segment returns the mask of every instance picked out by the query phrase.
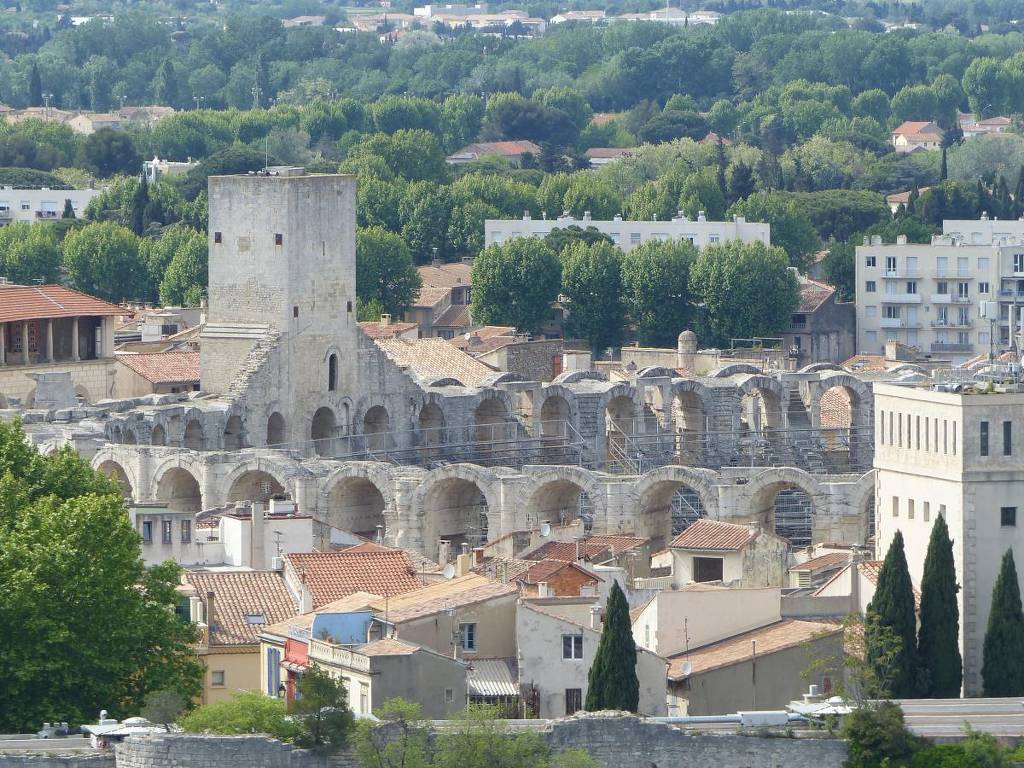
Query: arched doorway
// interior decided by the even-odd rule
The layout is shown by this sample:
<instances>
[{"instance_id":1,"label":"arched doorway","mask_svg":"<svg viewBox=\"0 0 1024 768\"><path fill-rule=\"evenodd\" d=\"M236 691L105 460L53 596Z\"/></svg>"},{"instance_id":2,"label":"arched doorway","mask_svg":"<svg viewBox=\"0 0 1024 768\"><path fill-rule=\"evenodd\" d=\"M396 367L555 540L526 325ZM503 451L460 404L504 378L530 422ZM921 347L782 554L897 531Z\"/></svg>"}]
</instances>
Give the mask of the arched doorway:
<instances>
[{"instance_id":1,"label":"arched doorway","mask_svg":"<svg viewBox=\"0 0 1024 768\"><path fill-rule=\"evenodd\" d=\"M243 423L241 417L237 415L232 415L226 422L223 439L224 445L224 450L238 450L244 447L243 428Z\"/></svg>"},{"instance_id":2,"label":"arched doorway","mask_svg":"<svg viewBox=\"0 0 1024 768\"><path fill-rule=\"evenodd\" d=\"M770 389L755 386L744 390L740 401L739 424L739 446L744 464L766 466L774 465L779 463L780 440L782 423L782 406L778 395Z\"/></svg>"},{"instance_id":3,"label":"arched doorway","mask_svg":"<svg viewBox=\"0 0 1024 768\"><path fill-rule=\"evenodd\" d=\"M183 443L185 448L198 451L203 449L204 445L204 438L202 424L198 419L190 419L186 424Z\"/></svg>"},{"instance_id":4,"label":"arched doorway","mask_svg":"<svg viewBox=\"0 0 1024 768\"><path fill-rule=\"evenodd\" d=\"M267 446L277 446L285 443L285 422L283 416L278 412L273 412L269 417L267 423Z\"/></svg>"},{"instance_id":5,"label":"arched doorway","mask_svg":"<svg viewBox=\"0 0 1024 768\"><path fill-rule=\"evenodd\" d=\"M570 407L568 401L563 397L556 394L545 399L541 407L540 420L540 433L543 438L556 439L566 439L570 415Z\"/></svg>"},{"instance_id":6,"label":"arched doorway","mask_svg":"<svg viewBox=\"0 0 1024 768\"><path fill-rule=\"evenodd\" d=\"M383 406L378 405L368 409L363 418L363 430L367 451L373 453L386 451L390 447L389 442L391 428L389 413Z\"/></svg>"},{"instance_id":7,"label":"arched doorway","mask_svg":"<svg viewBox=\"0 0 1024 768\"><path fill-rule=\"evenodd\" d=\"M201 510L202 506L200 486L194 475L184 468L175 467L166 471L158 482L156 495L159 500L166 502L169 508L173 510L196 512Z\"/></svg>"},{"instance_id":8,"label":"arched doorway","mask_svg":"<svg viewBox=\"0 0 1024 768\"><path fill-rule=\"evenodd\" d=\"M704 460L708 416L701 397L691 390L677 393L672 402L672 421L676 437L676 455L682 464L701 464Z\"/></svg>"},{"instance_id":9,"label":"arched doorway","mask_svg":"<svg viewBox=\"0 0 1024 768\"><path fill-rule=\"evenodd\" d=\"M385 501L382 493L373 482L360 476L340 479L330 490L327 500L327 522L333 527L359 535L375 541L379 531L382 536L385 531Z\"/></svg>"},{"instance_id":10,"label":"arched doorway","mask_svg":"<svg viewBox=\"0 0 1024 768\"><path fill-rule=\"evenodd\" d=\"M314 414L311 426L311 437L317 454L323 456L330 456L336 453L335 438L337 434L336 416L330 407L321 407Z\"/></svg>"},{"instance_id":11,"label":"arched doorway","mask_svg":"<svg viewBox=\"0 0 1024 768\"><path fill-rule=\"evenodd\" d=\"M663 480L653 484L643 492L640 498L639 511L635 531L636 535L649 537L654 540L654 546L666 546L672 539L699 519L707 517L709 512L700 494L692 485L680 480Z\"/></svg>"},{"instance_id":12,"label":"arched doorway","mask_svg":"<svg viewBox=\"0 0 1024 768\"><path fill-rule=\"evenodd\" d=\"M859 437L854 428L854 410L856 406L856 394L847 387L839 385L828 388L821 396L819 410L819 424L822 443L829 470L835 472L848 472L855 471L855 460L857 453L855 443Z\"/></svg>"},{"instance_id":13,"label":"arched doorway","mask_svg":"<svg viewBox=\"0 0 1024 768\"><path fill-rule=\"evenodd\" d=\"M593 529L594 515L593 504L589 496L579 484L569 479L560 479L547 482L538 487L531 495L528 505L529 514L532 524L547 522L556 526L567 525L578 519L582 520L584 533L589 535Z\"/></svg>"},{"instance_id":14,"label":"arched doorway","mask_svg":"<svg viewBox=\"0 0 1024 768\"><path fill-rule=\"evenodd\" d=\"M482 401L474 411L474 441L478 444L490 444L503 442L509 438L509 416L507 407L501 399L490 397Z\"/></svg>"},{"instance_id":15,"label":"arched doorway","mask_svg":"<svg viewBox=\"0 0 1024 768\"><path fill-rule=\"evenodd\" d=\"M117 482L125 499L131 501L134 497L134 491L130 480L122 465L115 461L111 460L105 460L97 467L97 471L106 475Z\"/></svg>"},{"instance_id":16,"label":"arched doorway","mask_svg":"<svg viewBox=\"0 0 1024 768\"><path fill-rule=\"evenodd\" d=\"M228 492L226 501L230 504L245 501L256 501L265 503L274 498L284 498L286 494L283 486L273 475L261 470L248 470L235 479Z\"/></svg>"},{"instance_id":17,"label":"arched doorway","mask_svg":"<svg viewBox=\"0 0 1024 768\"><path fill-rule=\"evenodd\" d=\"M418 443L423 448L432 449L427 451L427 457L433 456L436 452L436 447L444 444L444 434L445 422L443 410L436 403L426 403L421 409L417 419Z\"/></svg>"},{"instance_id":18,"label":"arched doorway","mask_svg":"<svg viewBox=\"0 0 1024 768\"><path fill-rule=\"evenodd\" d=\"M137 444L137 437L135 432L133 428L126 426L122 434L123 436L123 442L126 444Z\"/></svg>"},{"instance_id":19,"label":"arched doorway","mask_svg":"<svg viewBox=\"0 0 1024 768\"><path fill-rule=\"evenodd\" d=\"M162 446L166 445L166 430L162 425L158 424L152 428L150 439L150 444L156 446Z\"/></svg>"},{"instance_id":20,"label":"arched doorway","mask_svg":"<svg viewBox=\"0 0 1024 768\"><path fill-rule=\"evenodd\" d=\"M773 511L774 529L777 535L789 540L793 547L806 547L812 543L813 525L813 502L806 492L795 486L790 486L779 491L774 502Z\"/></svg>"},{"instance_id":21,"label":"arched doorway","mask_svg":"<svg viewBox=\"0 0 1024 768\"><path fill-rule=\"evenodd\" d=\"M475 482L459 478L448 478L436 482L427 492L424 497L425 532L424 545L427 553L440 559L443 554L440 541L450 541L449 560L458 554L463 543L475 548L488 540L488 505L484 493Z\"/></svg>"}]
</instances>

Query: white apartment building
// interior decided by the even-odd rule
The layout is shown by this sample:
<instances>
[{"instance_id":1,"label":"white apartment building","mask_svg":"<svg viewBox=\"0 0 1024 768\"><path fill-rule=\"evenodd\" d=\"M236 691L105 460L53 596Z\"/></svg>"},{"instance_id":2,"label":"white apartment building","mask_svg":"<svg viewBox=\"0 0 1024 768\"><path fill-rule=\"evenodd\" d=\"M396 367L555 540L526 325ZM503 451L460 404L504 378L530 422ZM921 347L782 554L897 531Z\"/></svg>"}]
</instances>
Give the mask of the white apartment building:
<instances>
[{"instance_id":1,"label":"white apartment building","mask_svg":"<svg viewBox=\"0 0 1024 768\"><path fill-rule=\"evenodd\" d=\"M943 234L957 237L967 244L982 244L987 245L1010 244L1018 242L1024 242L1024 216L1020 219L1006 219L990 218L983 216L978 220L943 220Z\"/></svg>"},{"instance_id":2,"label":"white apartment building","mask_svg":"<svg viewBox=\"0 0 1024 768\"><path fill-rule=\"evenodd\" d=\"M554 229L575 226L585 229L591 227L609 236L624 253L641 243L651 240L688 240L700 249L710 245L738 239L744 242L760 241L770 246L770 225L766 223L749 222L737 215L732 221L708 221L702 211L696 220L690 220L681 212L671 220L633 221L617 216L611 220L592 219L587 211L581 219L565 214L555 219L534 219L526 213L522 219L496 220L485 220L485 245L499 244L516 237L544 237Z\"/></svg>"},{"instance_id":3,"label":"white apartment building","mask_svg":"<svg viewBox=\"0 0 1024 768\"><path fill-rule=\"evenodd\" d=\"M919 348L924 354L935 354L958 362L1008 346L1011 334L1011 317L1019 317L1019 307L1024 305L1024 239L1010 244L1012 239L972 244L955 234L934 237L931 244L911 244L901 237L896 244L882 244L879 237L856 249L857 348L860 353L882 353L886 340L894 340ZM984 302L993 302L989 316L981 317Z\"/></svg>"},{"instance_id":4,"label":"white apartment building","mask_svg":"<svg viewBox=\"0 0 1024 768\"><path fill-rule=\"evenodd\" d=\"M944 515L952 537L959 592L961 647L964 663L964 696L980 696L983 643L991 605L991 596L1005 550L1012 549L1019 569L1024 557L1024 472L1024 393L952 393L929 388L874 384L877 558L883 558L897 530L903 533L910 573L915 586L920 587L930 532L937 515Z\"/></svg>"},{"instance_id":5,"label":"white apartment building","mask_svg":"<svg viewBox=\"0 0 1024 768\"><path fill-rule=\"evenodd\" d=\"M90 201L101 192L97 189L55 190L49 188L35 189L16 189L8 186L0 187L0 227L15 222L32 222L59 219L63 215L66 200L70 200L76 217L80 217Z\"/></svg>"}]
</instances>

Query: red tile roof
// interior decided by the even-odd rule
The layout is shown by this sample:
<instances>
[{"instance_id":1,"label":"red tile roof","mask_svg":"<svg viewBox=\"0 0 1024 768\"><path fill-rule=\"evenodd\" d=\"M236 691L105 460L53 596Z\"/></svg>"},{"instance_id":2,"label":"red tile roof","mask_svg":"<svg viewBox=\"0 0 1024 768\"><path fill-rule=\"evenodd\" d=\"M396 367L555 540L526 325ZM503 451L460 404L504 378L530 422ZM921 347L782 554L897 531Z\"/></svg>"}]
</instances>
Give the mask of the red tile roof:
<instances>
[{"instance_id":1,"label":"red tile roof","mask_svg":"<svg viewBox=\"0 0 1024 768\"><path fill-rule=\"evenodd\" d=\"M59 285L26 286L0 283L0 322L9 322L40 319L82 316L114 316L131 314L127 309Z\"/></svg>"},{"instance_id":2,"label":"red tile roof","mask_svg":"<svg viewBox=\"0 0 1024 768\"><path fill-rule=\"evenodd\" d=\"M469 305L450 305L433 323L434 327L466 328L472 324L472 320Z\"/></svg>"},{"instance_id":3,"label":"red tile roof","mask_svg":"<svg viewBox=\"0 0 1024 768\"><path fill-rule=\"evenodd\" d=\"M828 285L803 276L800 276L800 300L796 312L803 313L810 313L815 311L835 293L835 289Z\"/></svg>"},{"instance_id":4,"label":"red tile roof","mask_svg":"<svg viewBox=\"0 0 1024 768\"><path fill-rule=\"evenodd\" d=\"M833 623L793 620L783 620L758 629L737 635L669 658L668 680L678 680L750 660L752 652L752 642L756 640L756 651L759 658L798 646L815 639L842 633L842 628ZM688 675L683 673L683 667L688 661L691 667Z\"/></svg>"},{"instance_id":5,"label":"red tile roof","mask_svg":"<svg viewBox=\"0 0 1024 768\"><path fill-rule=\"evenodd\" d=\"M925 121L906 121L892 131L892 135L919 136L932 136L940 138L944 135L941 128L933 122Z\"/></svg>"},{"instance_id":6,"label":"red tile roof","mask_svg":"<svg viewBox=\"0 0 1024 768\"><path fill-rule=\"evenodd\" d=\"M462 351L456 348L445 339L437 338L428 338L413 340L391 338L375 340L376 345L398 366L409 369L423 384L451 377L467 387L480 386L483 382L494 374L494 370Z\"/></svg>"},{"instance_id":7,"label":"red tile roof","mask_svg":"<svg viewBox=\"0 0 1024 768\"><path fill-rule=\"evenodd\" d=\"M361 591L383 596L392 596L418 589L423 585L408 554L400 550L343 552L319 552L285 554L285 559L294 573L306 583L312 593L314 608Z\"/></svg>"},{"instance_id":8,"label":"red tile roof","mask_svg":"<svg viewBox=\"0 0 1024 768\"><path fill-rule=\"evenodd\" d=\"M385 325L380 322L363 321L358 323L361 330L371 339L390 338L417 328L417 324L410 322L399 322L393 321Z\"/></svg>"},{"instance_id":9,"label":"red tile roof","mask_svg":"<svg viewBox=\"0 0 1024 768\"><path fill-rule=\"evenodd\" d=\"M405 642L401 640L393 638L385 638L379 640L373 641L357 647L355 651L365 656L385 656L410 655L415 653L420 650L420 646Z\"/></svg>"},{"instance_id":10,"label":"red tile roof","mask_svg":"<svg viewBox=\"0 0 1024 768\"><path fill-rule=\"evenodd\" d=\"M420 266L417 270L422 282L423 287L432 288L451 288L461 285L471 286L471 274L472 266L469 262L461 262L443 263Z\"/></svg>"},{"instance_id":11,"label":"red tile roof","mask_svg":"<svg viewBox=\"0 0 1024 768\"><path fill-rule=\"evenodd\" d=\"M585 569L571 562L549 559L540 561L532 565L523 573L518 576L513 580L527 584L536 584L548 580L554 575L566 568L573 568L596 582L598 580L596 576Z\"/></svg>"},{"instance_id":12,"label":"red tile roof","mask_svg":"<svg viewBox=\"0 0 1024 768\"><path fill-rule=\"evenodd\" d=\"M668 547L672 548L729 551L738 551L756 537L757 533L746 526L707 519L700 519L674 538Z\"/></svg>"},{"instance_id":13,"label":"red tile roof","mask_svg":"<svg viewBox=\"0 0 1024 768\"><path fill-rule=\"evenodd\" d=\"M588 537L586 541L590 543L599 544L607 546L614 555L641 547L649 542L649 538L620 534L610 534L608 535L596 535Z\"/></svg>"},{"instance_id":14,"label":"red tile roof","mask_svg":"<svg viewBox=\"0 0 1024 768\"><path fill-rule=\"evenodd\" d=\"M565 562L574 562L577 558L577 542L567 542L549 541L533 552L523 556L524 559L536 561L549 560L557 560ZM579 553L583 560L589 560L609 551L609 547L603 544L591 542L587 540L579 543Z\"/></svg>"},{"instance_id":15,"label":"red tile roof","mask_svg":"<svg viewBox=\"0 0 1024 768\"><path fill-rule=\"evenodd\" d=\"M632 156L634 149L607 147L592 147L584 153L587 158L592 159L611 159Z\"/></svg>"},{"instance_id":16,"label":"red tile roof","mask_svg":"<svg viewBox=\"0 0 1024 768\"><path fill-rule=\"evenodd\" d=\"M451 288L432 286L424 286L420 288L418 293L412 304L413 307L433 307L450 295Z\"/></svg>"},{"instance_id":17,"label":"red tile roof","mask_svg":"<svg viewBox=\"0 0 1024 768\"><path fill-rule=\"evenodd\" d=\"M850 554L846 552L831 552L819 556L792 567L790 571L812 571L829 569L835 567L839 567L849 562L850 558Z\"/></svg>"},{"instance_id":18,"label":"red tile roof","mask_svg":"<svg viewBox=\"0 0 1024 768\"><path fill-rule=\"evenodd\" d=\"M158 353L140 353L118 352L115 357L127 367L153 384L195 383L200 381L200 353L174 351Z\"/></svg>"},{"instance_id":19,"label":"red tile roof","mask_svg":"<svg viewBox=\"0 0 1024 768\"><path fill-rule=\"evenodd\" d=\"M478 156L492 154L508 157L516 157L528 153L538 156L541 154L541 148L533 142L526 140L512 140L508 141L486 142L473 143L459 150L455 155L473 155Z\"/></svg>"},{"instance_id":20,"label":"red tile roof","mask_svg":"<svg viewBox=\"0 0 1024 768\"><path fill-rule=\"evenodd\" d=\"M199 572L185 572L185 583L193 587L198 597L206 602L208 593L214 593L214 607L210 641L212 645L251 645L257 642L257 635L267 626L295 616L297 612L297 606L280 573L275 571Z\"/></svg>"}]
</instances>

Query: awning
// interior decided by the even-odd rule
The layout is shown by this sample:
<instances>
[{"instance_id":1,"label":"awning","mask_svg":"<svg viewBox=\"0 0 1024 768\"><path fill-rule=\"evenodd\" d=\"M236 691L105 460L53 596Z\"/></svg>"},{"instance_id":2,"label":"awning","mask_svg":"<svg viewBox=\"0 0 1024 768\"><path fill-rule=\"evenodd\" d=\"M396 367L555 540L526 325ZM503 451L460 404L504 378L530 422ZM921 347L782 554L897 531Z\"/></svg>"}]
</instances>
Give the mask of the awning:
<instances>
[{"instance_id":1,"label":"awning","mask_svg":"<svg viewBox=\"0 0 1024 768\"><path fill-rule=\"evenodd\" d=\"M468 693L470 697L515 697L519 695L519 690L517 668L515 659L508 658L472 660L467 676Z\"/></svg>"}]
</instances>

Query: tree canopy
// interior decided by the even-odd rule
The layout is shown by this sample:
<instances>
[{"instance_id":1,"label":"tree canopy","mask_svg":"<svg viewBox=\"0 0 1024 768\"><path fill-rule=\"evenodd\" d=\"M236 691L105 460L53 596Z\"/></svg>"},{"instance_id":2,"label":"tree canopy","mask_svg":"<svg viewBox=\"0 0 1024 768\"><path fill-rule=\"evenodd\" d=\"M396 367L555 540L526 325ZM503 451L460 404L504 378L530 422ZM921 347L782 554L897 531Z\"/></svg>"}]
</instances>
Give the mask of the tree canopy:
<instances>
[{"instance_id":1,"label":"tree canopy","mask_svg":"<svg viewBox=\"0 0 1024 768\"><path fill-rule=\"evenodd\" d=\"M902 532L897 530L880 570L875 594L867 609L868 619L866 627L866 649L868 661L876 666L876 674L880 680L886 680L889 695L898 698L912 698L918 693L918 667L916 633L917 625L913 589L905 556ZM893 632L899 643L894 656L889 654L881 636L887 628Z\"/></svg>"},{"instance_id":2,"label":"tree canopy","mask_svg":"<svg viewBox=\"0 0 1024 768\"><path fill-rule=\"evenodd\" d=\"M1012 549L1008 549L1002 560L1000 571L993 590L991 607L983 647L983 660L982 671L983 695L995 697L1002 696L1018 696L1024 694L1024 613L1022 607L1018 574L1015 564Z\"/></svg>"},{"instance_id":3,"label":"tree canopy","mask_svg":"<svg viewBox=\"0 0 1024 768\"><path fill-rule=\"evenodd\" d=\"M487 246L473 263L471 311L475 321L484 325L510 325L521 331L536 334L550 316L550 305L557 297L561 280L561 267L557 255L538 238L515 238L503 244Z\"/></svg>"},{"instance_id":4,"label":"tree canopy","mask_svg":"<svg viewBox=\"0 0 1024 768\"><path fill-rule=\"evenodd\" d=\"M637 652L629 617L629 608L625 596L617 582L613 582L606 606L603 627L598 647L589 672L585 707L588 711L613 710L636 712L639 706L639 682L636 670Z\"/></svg>"},{"instance_id":5,"label":"tree canopy","mask_svg":"<svg viewBox=\"0 0 1024 768\"><path fill-rule=\"evenodd\" d=\"M953 546L944 517L940 514L933 524L926 556L921 586L920 626L918 634L917 654L920 665L921 695L934 698L956 698L960 692L962 680L962 661L959 650L959 612L956 595L959 589L956 579Z\"/></svg>"}]
</instances>

